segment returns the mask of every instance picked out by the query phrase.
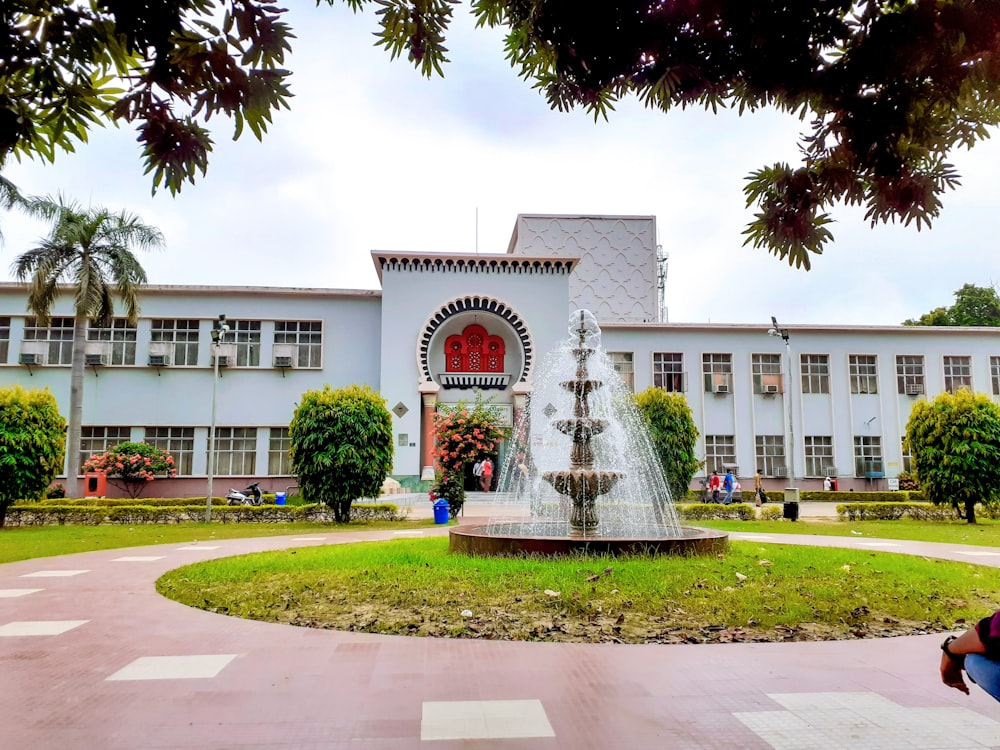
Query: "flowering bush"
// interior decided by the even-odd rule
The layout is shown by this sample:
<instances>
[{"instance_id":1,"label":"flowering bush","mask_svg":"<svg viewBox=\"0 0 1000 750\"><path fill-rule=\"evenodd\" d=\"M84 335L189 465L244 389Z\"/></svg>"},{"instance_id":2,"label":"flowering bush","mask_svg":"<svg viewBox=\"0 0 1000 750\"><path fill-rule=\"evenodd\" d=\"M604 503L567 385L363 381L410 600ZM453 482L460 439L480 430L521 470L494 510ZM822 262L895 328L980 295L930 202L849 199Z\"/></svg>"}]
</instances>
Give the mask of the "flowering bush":
<instances>
[{"instance_id":1,"label":"flowering bush","mask_svg":"<svg viewBox=\"0 0 1000 750\"><path fill-rule=\"evenodd\" d=\"M456 515L464 503L465 497L464 482L466 465L495 454L500 441L506 437L508 431L501 426L501 417L499 408L477 397L475 404L471 406L461 401L453 407L442 406L435 415L435 458L437 465L436 477L433 491L436 496L448 499L452 516Z\"/></svg>"},{"instance_id":2,"label":"flowering bush","mask_svg":"<svg viewBox=\"0 0 1000 750\"><path fill-rule=\"evenodd\" d=\"M133 498L138 497L148 483L153 481L157 475L171 477L175 477L174 458L167 450L159 449L144 443L125 442L117 445L104 453L92 455L82 466L82 471L87 472L102 471L114 485L125 491Z\"/></svg>"}]
</instances>

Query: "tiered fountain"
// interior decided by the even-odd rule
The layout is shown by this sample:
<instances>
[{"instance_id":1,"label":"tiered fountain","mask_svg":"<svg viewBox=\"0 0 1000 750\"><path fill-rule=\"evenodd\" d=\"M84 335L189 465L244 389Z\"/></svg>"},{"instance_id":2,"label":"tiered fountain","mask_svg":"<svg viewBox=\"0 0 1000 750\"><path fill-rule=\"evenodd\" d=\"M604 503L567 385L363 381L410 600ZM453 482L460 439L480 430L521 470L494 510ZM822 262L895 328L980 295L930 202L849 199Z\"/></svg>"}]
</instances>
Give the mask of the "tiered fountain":
<instances>
[{"instance_id":1,"label":"tiered fountain","mask_svg":"<svg viewBox=\"0 0 1000 750\"><path fill-rule=\"evenodd\" d=\"M481 555L564 554L580 551L611 554L630 553L687 555L715 553L726 548L727 533L680 526L642 420L600 346L600 330L592 313L580 310L570 318L570 339L547 359L535 381L530 408L521 424L516 425L495 500L511 504L512 516L492 519L486 526L465 525L450 530L450 550ZM520 455L539 469L525 478L518 466ZM562 403L573 416L557 418L560 410L553 402ZM594 364L603 377L592 376ZM570 445L560 448L568 437ZM559 393L572 399L569 404Z\"/></svg>"}]
</instances>

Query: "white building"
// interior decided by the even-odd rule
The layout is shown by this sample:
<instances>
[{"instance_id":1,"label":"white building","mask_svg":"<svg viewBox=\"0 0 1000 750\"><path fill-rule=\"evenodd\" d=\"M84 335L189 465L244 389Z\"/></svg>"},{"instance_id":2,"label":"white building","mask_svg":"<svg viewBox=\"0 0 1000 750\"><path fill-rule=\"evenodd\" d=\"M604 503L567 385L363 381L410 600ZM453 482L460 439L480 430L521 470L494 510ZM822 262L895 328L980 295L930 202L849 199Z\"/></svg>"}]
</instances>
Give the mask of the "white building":
<instances>
[{"instance_id":1,"label":"white building","mask_svg":"<svg viewBox=\"0 0 1000 750\"><path fill-rule=\"evenodd\" d=\"M179 477L157 491L178 496L204 491L213 376L211 328L222 313L233 329L220 352L221 378L217 385L217 475L233 487L258 478L271 491L291 486L287 427L301 393L315 387L366 384L381 392L393 414L396 447L393 475L409 486L431 475L431 415L438 404L474 399L477 389L489 393L513 421L531 390L533 370L540 356L566 336L567 313L581 306L594 311L603 327L603 341L623 378L637 391L653 386L685 394L701 433L698 444L707 469L737 466L739 477L750 477L759 466L773 486L785 486L790 470L801 488L819 488L825 475L838 477L842 488L879 486L908 467L900 442L914 400L965 387L1000 396L1000 337L994 329L788 325L788 343L767 334L769 325L663 324L662 282L666 265L657 248L654 216L591 217L521 215L505 254L372 253L382 291L314 289L151 286L142 293L142 317L135 329L118 319L111 328L90 330L82 450L84 458L128 438L169 448L178 460ZM72 325L71 295L58 301L50 327L39 328L25 311L25 287L0 282L0 383L50 388L68 414Z\"/></svg>"}]
</instances>

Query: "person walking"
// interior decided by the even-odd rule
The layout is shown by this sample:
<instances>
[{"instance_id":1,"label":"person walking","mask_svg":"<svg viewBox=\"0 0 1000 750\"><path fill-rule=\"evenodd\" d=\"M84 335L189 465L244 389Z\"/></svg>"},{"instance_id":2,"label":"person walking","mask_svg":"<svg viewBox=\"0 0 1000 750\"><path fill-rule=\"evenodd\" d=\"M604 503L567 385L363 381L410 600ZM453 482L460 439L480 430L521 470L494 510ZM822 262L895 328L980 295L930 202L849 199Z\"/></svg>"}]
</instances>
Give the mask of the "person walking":
<instances>
[{"instance_id":1,"label":"person walking","mask_svg":"<svg viewBox=\"0 0 1000 750\"><path fill-rule=\"evenodd\" d=\"M710 503L718 503L720 495L721 481L717 471L713 471L712 476L708 483L708 488L711 496Z\"/></svg>"},{"instance_id":2,"label":"person walking","mask_svg":"<svg viewBox=\"0 0 1000 750\"><path fill-rule=\"evenodd\" d=\"M763 488L762 481L762 474L761 469L758 468L754 477L755 502L757 507L761 507L763 502L766 502L766 495Z\"/></svg>"},{"instance_id":3,"label":"person walking","mask_svg":"<svg viewBox=\"0 0 1000 750\"><path fill-rule=\"evenodd\" d=\"M723 489L726 493L722 504L728 505L732 503L734 489L735 487L735 479L731 470L727 470L726 475L723 481Z\"/></svg>"},{"instance_id":4,"label":"person walking","mask_svg":"<svg viewBox=\"0 0 1000 750\"><path fill-rule=\"evenodd\" d=\"M488 493L492 482L493 470L493 463L489 458L485 458L482 463L481 470L480 483L482 491Z\"/></svg>"}]
</instances>

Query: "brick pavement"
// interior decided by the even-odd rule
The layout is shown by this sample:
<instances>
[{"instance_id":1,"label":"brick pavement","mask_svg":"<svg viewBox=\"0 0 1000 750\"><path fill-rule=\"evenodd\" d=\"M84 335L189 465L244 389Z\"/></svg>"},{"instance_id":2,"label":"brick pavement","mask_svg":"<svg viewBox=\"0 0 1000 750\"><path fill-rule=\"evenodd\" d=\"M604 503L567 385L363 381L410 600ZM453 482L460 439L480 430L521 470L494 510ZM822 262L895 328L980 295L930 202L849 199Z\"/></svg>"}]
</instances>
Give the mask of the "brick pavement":
<instances>
[{"instance_id":1,"label":"brick pavement","mask_svg":"<svg viewBox=\"0 0 1000 750\"><path fill-rule=\"evenodd\" d=\"M651 646L525 643L395 637L317 630L242 620L185 607L156 595L153 582L164 572L190 561L306 545L393 539L390 531L205 542L103 551L0 565L0 746L3 750L180 748L488 748L847 748L972 750L1000 746L1000 706L976 689L968 697L939 684L937 635L846 642ZM871 539L733 534L733 539L887 550L999 566L1000 550Z\"/></svg>"}]
</instances>

